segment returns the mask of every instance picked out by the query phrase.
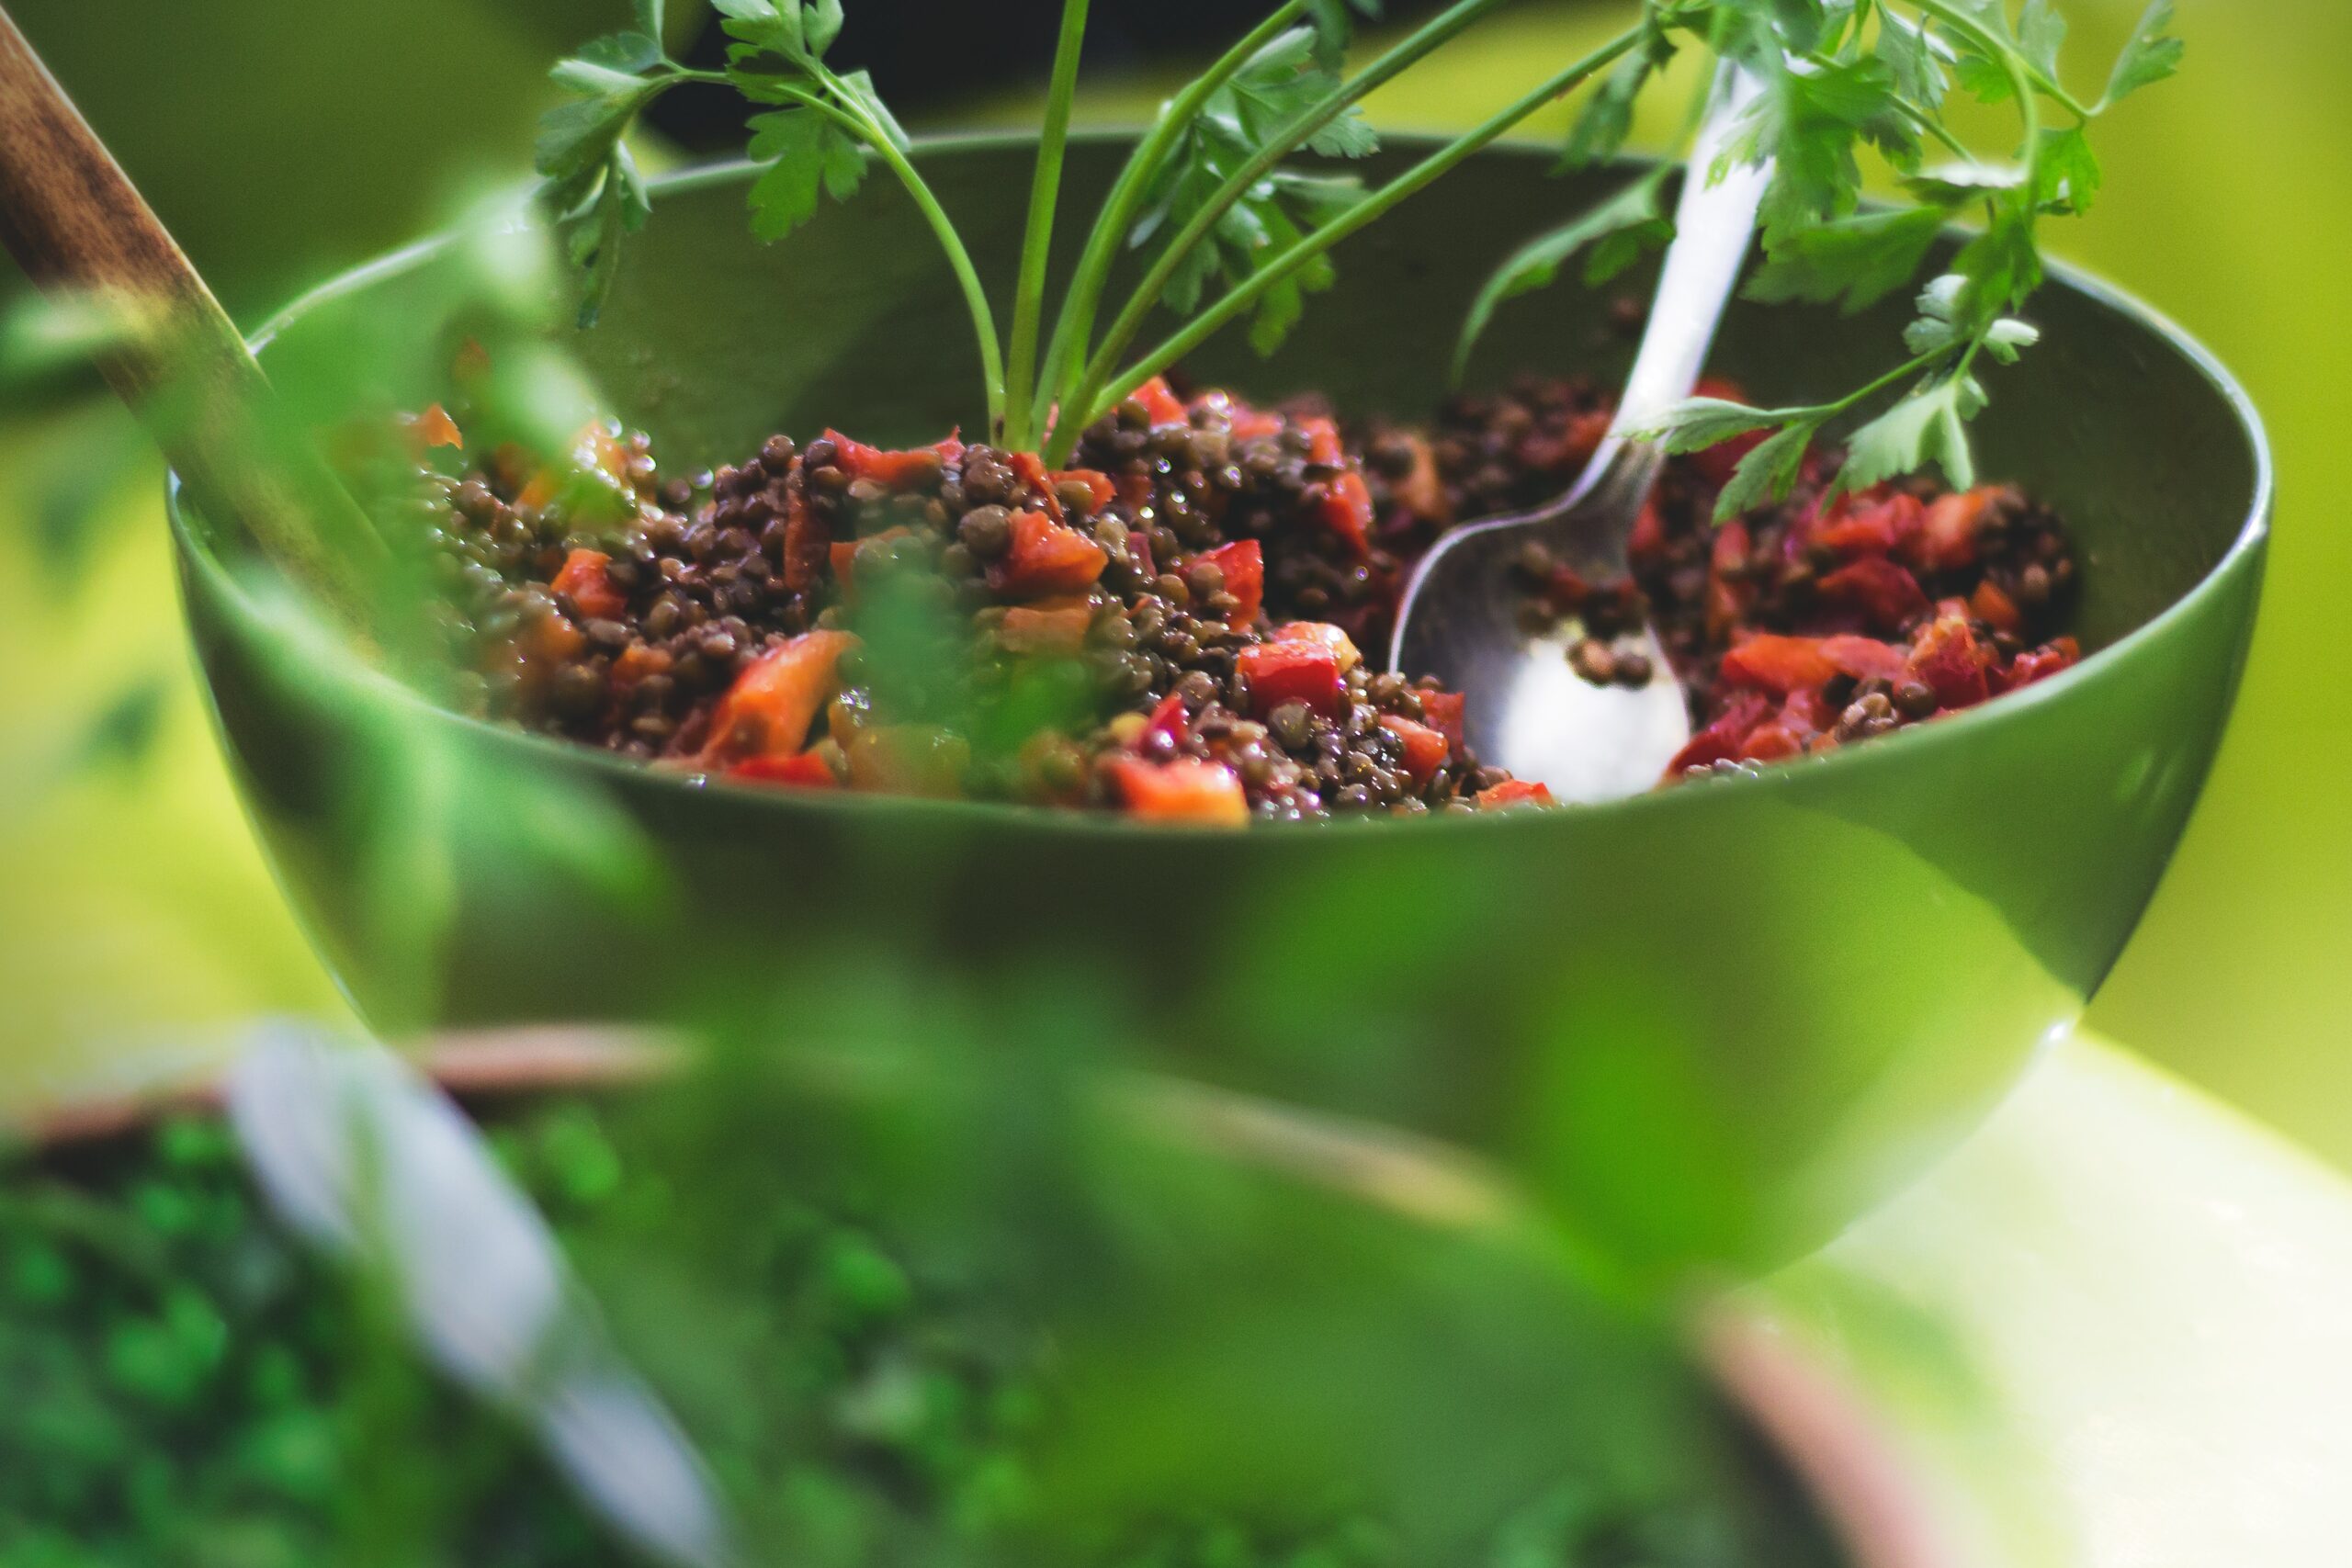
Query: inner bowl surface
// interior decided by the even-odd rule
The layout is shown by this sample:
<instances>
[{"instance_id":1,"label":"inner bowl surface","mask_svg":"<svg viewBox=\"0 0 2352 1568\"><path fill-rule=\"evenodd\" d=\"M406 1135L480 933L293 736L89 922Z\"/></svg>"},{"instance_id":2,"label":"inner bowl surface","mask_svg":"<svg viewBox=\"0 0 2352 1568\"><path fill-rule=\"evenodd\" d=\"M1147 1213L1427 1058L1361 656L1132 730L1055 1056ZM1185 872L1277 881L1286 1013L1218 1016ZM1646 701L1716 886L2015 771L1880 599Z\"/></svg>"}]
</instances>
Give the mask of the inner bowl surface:
<instances>
[{"instance_id":1,"label":"inner bowl surface","mask_svg":"<svg viewBox=\"0 0 2352 1568\"><path fill-rule=\"evenodd\" d=\"M1634 1261L1779 1258L1825 1236L1964 1133L2101 981L2143 908L2201 786L2233 697L2258 595L2270 474L2258 423L2225 373L2168 325L2097 285L2063 273L2034 304L2044 339L2018 368L1994 372L1979 444L1985 473L2026 485L2066 515L2086 562L2083 666L1993 705L1823 758L1593 809L1219 834L992 806L703 788L591 751L439 713L382 679L289 653L278 630L178 516L188 613L232 768L288 894L361 1010L386 1031L575 1019L672 1021L749 985L797 998L796 1020L953 1020L1013 1040L1059 1033L1104 1056L1457 1140L1505 1165L1591 1245ZM774 429L915 442L974 420L975 353L953 284L913 207L884 181L772 248L746 235L741 168L671 180L584 354L616 405L674 466L740 457ZM1544 150L1493 149L1338 253L1342 278L1272 361L1221 338L1189 370L1262 399L1319 389L1348 413L1426 414L1439 398L1461 312L1498 255L1625 176L1620 169L1555 179ZM1908 313L1899 299L1863 315L1736 303L1713 363L1768 403L1838 392L1883 366ZM363 758L394 717L456 760L441 778L502 780L501 798L565 802L564 824L633 823L656 852L673 897L605 898L580 876L561 824L498 830L465 791L436 816ZM1473 367L1474 386L1524 369L1620 375L1626 352L1600 298L1563 287L1507 306ZM1031 150L1019 139L930 144L922 164L988 277L1011 277ZM385 868L431 863L449 904L447 937L421 954L382 938ZM435 260L429 246L363 270L287 314L277 343L295 339L320 297L401 288ZM1083 212L1115 173L1121 147L1100 139L1075 148L1067 210Z\"/></svg>"}]
</instances>

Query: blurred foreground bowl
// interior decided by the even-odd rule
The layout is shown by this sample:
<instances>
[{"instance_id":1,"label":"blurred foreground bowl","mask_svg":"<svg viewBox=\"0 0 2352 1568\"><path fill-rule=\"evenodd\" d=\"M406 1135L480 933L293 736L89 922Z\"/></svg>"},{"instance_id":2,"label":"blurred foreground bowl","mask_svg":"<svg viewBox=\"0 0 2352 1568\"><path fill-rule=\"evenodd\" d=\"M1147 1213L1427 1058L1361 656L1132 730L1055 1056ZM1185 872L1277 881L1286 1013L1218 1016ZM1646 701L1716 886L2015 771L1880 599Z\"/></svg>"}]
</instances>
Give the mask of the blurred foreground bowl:
<instances>
[{"instance_id":1,"label":"blurred foreground bowl","mask_svg":"<svg viewBox=\"0 0 2352 1568\"><path fill-rule=\"evenodd\" d=\"M1595 808L1214 834L995 806L700 787L594 751L438 713L386 680L292 653L187 517L175 514L187 608L232 767L287 892L363 1013L387 1032L572 1020L673 1021L747 984L806 1001L804 1016L937 1021L1021 1043L1061 1030L1114 1066L1138 1066L1452 1140L1495 1160L1600 1255L1636 1266L1781 1259L1822 1240L1958 1140L2086 1002L2130 935L2176 844L2222 736L2257 604L2270 496L2270 461L2256 413L2222 369L2169 324L2099 284L2062 272L2034 304L2043 339L2018 368L1991 375L1982 467L2052 502L2069 522L2084 562L2080 667L1986 706L1824 757ZM974 350L953 284L913 207L883 181L771 248L746 235L741 167L670 180L598 328L578 344L622 416L651 431L673 471L742 456L773 430L929 441L970 414ZM1619 169L1554 179L1545 151L1496 148L1341 251L1341 281L1272 361L1221 338L1187 368L1261 399L1318 389L1350 414L1425 415L1442 391L1460 313L1498 255L1623 177ZM429 817L410 852L451 868L452 924L421 968L376 937L386 893L383 848L348 807L369 789L362 735L389 716L413 722L482 775L552 799L591 796L655 845L676 897L618 903L567 876L560 832L503 834ZM1817 400L1882 368L1908 312L1899 299L1864 314L1736 303L1713 364L1767 404ZM988 277L1012 276L1032 147L1018 138L930 142L921 162ZM1474 367L1474 383L1518 371L1620 373L1606 299L1561 288L1507 306ZM1069 211L1108 187L1122 150L1098 139L1074 150ZM322 291L396 290L436 258L427 244ZM314 296L278 322L274 351L299 337ZM1382 157L1401 163L1429 143L1398 136Z\"/></svg>"}]
</instances>

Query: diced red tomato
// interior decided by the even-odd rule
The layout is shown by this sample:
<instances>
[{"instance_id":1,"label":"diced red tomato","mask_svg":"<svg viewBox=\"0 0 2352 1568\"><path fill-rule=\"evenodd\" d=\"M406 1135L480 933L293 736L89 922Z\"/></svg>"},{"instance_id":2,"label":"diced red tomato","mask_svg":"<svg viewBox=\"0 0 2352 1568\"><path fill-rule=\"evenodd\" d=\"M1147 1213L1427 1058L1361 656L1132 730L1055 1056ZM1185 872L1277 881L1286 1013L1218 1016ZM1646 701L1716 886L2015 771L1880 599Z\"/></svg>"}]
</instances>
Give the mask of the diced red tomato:
<instances>
[{"instance_id":1,"label":"diced red tomato","mask_svg":"<svg viewBox=\"0 0 2352 1568\"><path fill-rule=\"evenodd\" d=\"M1074 655L1082 650L1093 616L1092 606L1082 600L1072 603L1055 601L1008 608L997 637L1007 651L1016 654L1053 654Z\"/></svg>"},{"instance_id":2,"label":"diced red tomato","mask_svg":"<svg viewBox=\"0 0 2352 1568\"><path fill-rule=\"evenodd\" d=\"M1018 513L1012 521L1010 546L1004 558L989 568L989 582L999 592L1024 597L1080 592L1093 585L1108 563L1108 552L1093 539L1036 511Z\"/></svg>"},{"instance_id":3,"label":"diced red tomato","mask_svg":"<svg viewBox=\"0 0 2352 1568\"><path fill-rule=\"evenodd\" d=\"M839 467L854 479L863 479L892 490L906 490L939 479L951 446L959 455L963 446L955 435L937 446L903 450L888 450L864 445L828 428L824 438L836 446Z\"/></svg>"},{"instance_id":4,"label":"diced red tomato","mask_svg":"<svg viewBox=\"0 0 2352 1568\"><path fill-rule=\"evenodd\" d=\"M1668 765L1668 775L1671 777L1692 768L1736 759L1748 738L1771 711L1772 705L1767 697L1751 690L1736 693L1714 719L1697 732Z\"/></svg>"},{"instance_id":5,"label":"diced red tomato","mask_svg":"<svg viewBox=\"0 0 2352 1568\"><path fill-rule=\"evenodd\" d=\"M1411 457L1406 473L1389 483L1391 496L1417 518L1442 523L1452 521L1452 507L1430 443L1417 435L1407 434L1398 436Z\"/></svg>"},{"instance_id":6,"label":"diced red tomato","mask_svg":"<svg viewBox=\"0 0 2352 1568\"><path fill-rule=\"evenodd\" d=\"M2023 626L2023 617L2013 599L1989 578L1979 583L1970 600L1970 611L1973 617L1998 630L2016 634Z\"/></svg>"},{"instance_id":7,"label":"diced red tomato","mask_svg":"<svg viewBox=\"0 0 2352 1568\"><path fill-rule=\"evenodd\" d=\"M1109 765L1127 810L1139 817L1163 821L1227 826L1245 825L1250 818L1247 799L1240 776L1223 763L1191 758L1156 763L1133 757L1120 757Z\"/></svg>"},{"instance_id":8,"label":"diced red tomato","mask_svg":"<svg viewBox=\"0 0 2352 1568\"><path fill-rule=\"evenodd\" d=\"M605 553L582 548L571 551L550 585L556 593L569 595L582 615L601 619L616 619L626 614L628 599L609 581L607 572L610 558Z\"/></svg>"},{"instance_id":9,"label":"diced red tomato","mask_svg":"<svg viewBox=\"0 0 2352 1568\"><path fill-rule=\"evenodd\" d=\"M1035 503L1056 523L1066 523L1066 513L1054 486L1052 474L1046 469L1041 457L1033 452L1016 452L1011 456L1010 465L1026 493L1035 498Z\"/></svg>"},{"instance_id":10,"label":"diced red tomato","mask_svg":"<svg viewBox=\"0 0 2352 1568\"><path fill-rule=\"evenodd\" d=\"M1907 562L1922 571L1938 572L1959 570L1975 563L1978 553L1976 535L1981 518L1996 491L1981 488L1939 497L1927 507L1920 529L1899 546L1899 552Z\"/></svg>"},{"instance_id":11,"label":"diced red tomato","mask_svg":"<svg viewBox=\"0 0 2352 1568\"><path fill-rule=\"evenodd\" d=\"M1394 715L1383 715L1378 723L1403 739L1405 766L1416 787L1425 787L1452 753L1452 743L1444 733L1430 726Z\"/></svg>"},{"instance_id":12,"label":"diced red tomato","mask_svg":"<svg viewBox=\"0 0 2352 1568\"><path fill-rule=\"evenodd\" d=\"M1272 640L1277 643L1296 643L1327 649L1337 660L1340 672L1344 674L1361 663L1361 655L1356 646L1345 630L1330 623L1300 621L1284 624L1275 629Z\"/></svg>"},{"instance_id":13,"label":"diced red tomato","mask_svg":"<svg viewBox=\"0 0 2352 1568\"><path fill-rule=\"evenodd\" d=\"M1908 663L1907 675L1928 685L1936 694L1939 709L1960 709L1984 702L1991 695L1987 671L1991 661L1984 646L1978 642L1965 616L1946 615L1933 622L1916 641Z\"/></svg>"},{"instance_id":14,"label":"diced red tomato","mask_svg":"<svg viewBox=\"0 0 2352 1568\"><path fill-rule=\"evenodd\" d=\"M1884 556L1867 555L1821 577L1817 585L1820 595L1829 603L1853 610L1872 628L1886 632L1896 631L1928 610L1930 602L1912 573Z\"/></svg>"},{"instance_id":15,"label":"diced red tomato","mask_svg":"<svg viewBox=\"0 0 2352 1568\"><path fill-rule=\"evenodd\" d=\"M1445 736L1451 747L1459 749L1464 741L1464 715L1466 699L1461 693L1422 691L1419 693L1424 722Z\"/></svg>"},{"instance_id":16,"label":"diced red tomato","mask_svg":"<svg viewBox=\"0 0 2352 1568\"><path fill-rule=\"evenodd\" d=\"M1251 539L1230 542L1202 553L1196 560L1217 567L1224 579L1224 591L1240 602L1232 618L1234 624L1244 627L1254 624L1261 612L1265 573L1263 551L1259 541Z\"/></svg>"},{"instance_id":17,"label":"diced red tomato","mask_svg":"<svg viewBox=\"0 0 2352 1568\"><path fill-rule=\"evenodd\" d=\"M796 787L831 789L838 786L839 781L826 760L813 752L805 751L783 757L753 756L727 769L727 777L744 781Z\"/></svg>"},{"instance_id":18,"label":"diced red tomato","mask_svg":"<svg viewBox=\"0 0 2352 1568\"><path fill-rule=\"evenodd\" d=\"M1349 471L1338 475L1328 487L1320 515L1326 526L1341 537L1360 560L1370 554L1370 531L1374 519L1374 506L1368 486L1360 473Z\"/></svg>"},{"instance_id":19,"label":"diced red tomato","mask_svg":"<svg viewBox=\"0 0 2352 1568\"><path fill-rule=\"evenodd\" d=\"M1481 810L1502 809L1524 806L1551 806L1555 801L1547 786L1539 782L1517 780L1509 781L1479 793L1475 798L1475 805Z\"/></svg>"},{"instance_id":20,"label":"diced red tomato","mask_svg":"<svg viewBox=\"0 0 2352 1568\"><path fill-rule=\"evenodd\" d=\"M1313 643L1274 642L1246 646L1237 656L1237 669L1249 683L1252 702L1261 716L1287 702L1298 701L1321 713L1336 713L1344 703L1345 695L1338 657L1330 648Z\"/></svg>"},{"instance_id":21,"label":"diced red tomato","mask_svg":"<svg viewBox=\"0 0 2352 1568\"><path fill-rule=\"evenodd\" d=\"M753 756L782 757L800 751L817 715L834 694L838 660L856 640L843 632L816 631L798 636L762 654L741 671L715 712L704 756L706 762L728 764Z\"/></svg>"}]
</instances>

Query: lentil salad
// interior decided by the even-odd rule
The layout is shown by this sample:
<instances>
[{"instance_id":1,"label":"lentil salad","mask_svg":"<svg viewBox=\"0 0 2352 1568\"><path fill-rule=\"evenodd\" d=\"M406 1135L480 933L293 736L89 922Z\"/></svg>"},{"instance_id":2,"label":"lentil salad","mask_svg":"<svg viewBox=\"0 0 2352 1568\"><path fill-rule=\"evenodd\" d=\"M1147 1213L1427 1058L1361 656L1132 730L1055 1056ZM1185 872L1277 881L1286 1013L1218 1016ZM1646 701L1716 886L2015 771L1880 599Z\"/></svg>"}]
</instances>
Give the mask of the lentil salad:
<instances>
[{"instance_id":1,"label":"lentil salad","mask_svg":"<svg viewBox=\"0 0 2352 1568\"><path fill-rule=\"evenodd\" d=\"M1428 678L1374 670L1362 650L1385 647L1404 576L1446 527L1555 494L1590 455L1609 423L1605 398L1584 382L1531 378L1495 396L1454 399L1430 426L1345 425L1313 400L1261 410L1218 390L1188 397L1157 379L1084 433L1070 468L953 435L929 447L886 451L830 430L803 445L777 434L741 461L691 475L663 475L644 434L592 425L562 464L506 446L469 455L461 423L436 405L409 426L427 491L417 544L433 574L458 706L685 773L766 787L862 790L1123 810L1147 818L1222 824L1379 812L1411 815L1549 804L1547 791L1482 762L1462 736L1462 697ZM1831 463L1814 461L1787 502L1712 527L1713 502L1752 438L1672 459L1632 542L1630 580L1589 584L1533 547L1521 563L1530 635L1579 619L1570 663L1587 681L1641 684L1653 671L1620 638L1652 621L1690 702L1694 736L1666 780L1815 754L1981 703L2068 667L2079 653L2065 631L2079 572L2062 524L2012 488L1951 491L1920 477L1826 500Z\"/></svg>"}]
</instances>

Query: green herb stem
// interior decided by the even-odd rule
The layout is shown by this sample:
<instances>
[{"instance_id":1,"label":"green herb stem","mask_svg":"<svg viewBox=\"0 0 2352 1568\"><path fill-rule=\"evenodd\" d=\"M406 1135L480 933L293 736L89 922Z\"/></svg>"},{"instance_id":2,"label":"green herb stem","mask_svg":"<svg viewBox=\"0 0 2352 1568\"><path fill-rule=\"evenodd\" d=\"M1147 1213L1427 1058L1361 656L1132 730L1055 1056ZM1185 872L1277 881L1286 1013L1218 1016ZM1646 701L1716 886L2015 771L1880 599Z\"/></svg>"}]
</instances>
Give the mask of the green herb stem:
<instances>
[{"instance_id":1,"label":"green herb stem","mask_svg":"<svg viewBox=\"0 0 2352 1568\"><path fill-rule=\"evenodd\" d=\"M1015 448L1026 448L1034 440L1031 407L1048 263L1069 130L1088 12L1088 0L1066 0L1041 134L1018 278L1007 363L1006 416L1011 422L1001 436Z\"/></svg>"},{"instance_id":2,"label":"green herb stem","mask_svg":"<svg viewBox=\"0 0 2352 1568\"><path fill-rule=\"evenodd\" d=\"M1288 0L1171 100L1153 128L1131 153L1095 222L1066 295L1046 356L1030 414L1030 431L1042 434L1050 419L1056 398L1064 392L1091 334L1099 305L1124 237L1150 181L1209 98L1261 51L1306 14L1306 0Z\"/></svg>"},{"instance_id":3,"label":"green herb stem","mask_svg":"<svg viewBox=\"0 0 2352 1568\"><path fill-rule=\"evenodd\" d=\"M1082 417L1057 434L1055 450L1065 457L1078 431L1110 410L1148 380L1190 353L1257 300L1265 291L1440 177L1560 96L1569 91L1643 41L1644 28L1635 26L1577 61L1516 101L1299 241L1194 318L1089 401Z\"/></svg>"},{"instance_id":4,"label":"green herb stem","mask_svg":"<svg viewBox=\"0 0 2352 1568\"><path fill-rule=\"evenodd\" d=\"M1301 115L1234 171L1161 252L1089 360L1070 406L1089 406L1119 357L1136 336L1185 259L1213 231L1233 206L1286 157L1351 107L1508 0L1460 0L1385 52L1319 104Z\"/></svg>"}]
</instances>

